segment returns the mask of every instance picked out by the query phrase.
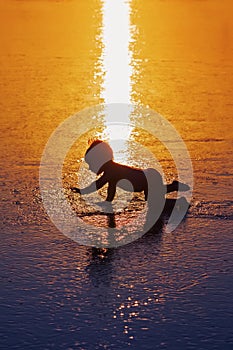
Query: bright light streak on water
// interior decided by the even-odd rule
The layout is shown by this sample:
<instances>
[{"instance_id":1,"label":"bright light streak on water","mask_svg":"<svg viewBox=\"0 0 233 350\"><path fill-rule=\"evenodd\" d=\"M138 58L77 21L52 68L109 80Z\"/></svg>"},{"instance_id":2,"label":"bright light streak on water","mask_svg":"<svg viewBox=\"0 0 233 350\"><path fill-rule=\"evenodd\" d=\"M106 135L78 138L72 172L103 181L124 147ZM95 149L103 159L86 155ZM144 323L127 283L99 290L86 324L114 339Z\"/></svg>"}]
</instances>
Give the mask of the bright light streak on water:
<instances>
[{"instance_id":1,"label":"bright light streak on water","mask_svg":"<svg viewBox=\"0 0 233 350\"><path fill-rule=\"evenodd\" d=\"M102 36L103 50L101 59L102 65L103 82L101 94L105 104L114 103L130 103L131 99L131 84L132 68L131 64L132 54L129 47L132 40L131 34L130 17L130 1L127 2L123 0L105 0L103 3L103 17ZM119 133L119 127L106 127L105 131L106 137L110 140L118 139L120 135L121 139L128 139L132 129L127 126L120 126L120 134ZM107 123L112 121L114 116L111 115L107 107L104 111L106 123ZM130 119L130 107L128 113L124 117L124 123L128 123ZM115 152L120 151L116 149L116 142L113 146Z\"/></svg>"},{"instance_id":2,"label":"bright light streak on water","mask_svg":"<svg viewBox=\"0 0 233 350\"><path fill-rule=\"evenodd\" d=\"M102 56L104 78L102 96L106 104L115 102L128 103L130 102L131 90L131 77L132 73L131 60L131 52L129 49L129 45L132 40L130 26L130 3L123 0L105 0L103 3L103 30L102 34L103 46L104 46Z\"/></svg>"}]
</instances>

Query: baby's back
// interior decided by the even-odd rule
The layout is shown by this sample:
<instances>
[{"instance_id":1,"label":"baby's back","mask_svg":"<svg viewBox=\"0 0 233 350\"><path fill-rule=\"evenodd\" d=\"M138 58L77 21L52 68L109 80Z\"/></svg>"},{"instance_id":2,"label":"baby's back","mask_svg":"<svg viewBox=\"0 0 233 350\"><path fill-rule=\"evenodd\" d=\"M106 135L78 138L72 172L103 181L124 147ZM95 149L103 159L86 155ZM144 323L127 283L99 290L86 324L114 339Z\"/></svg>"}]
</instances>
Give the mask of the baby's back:
<instances>
[{"instance_id":1,"label":"baby's back","mask_svg":"<svg viewBox=\"0 0 233 350\"><path fill-rule=\"evenodd\" d=\"M139 168L130 167L122 164L114 163L113 170L112 168L110 172L108 172L108 177L112 178L113 181L121 188L128 191L132 190L132 186L133 187L133 191L138 192L145 191L147 187L147 182L145 174L143 170ZM123 181L126 180L128 181Z\"/></svg>"}]
</instances>

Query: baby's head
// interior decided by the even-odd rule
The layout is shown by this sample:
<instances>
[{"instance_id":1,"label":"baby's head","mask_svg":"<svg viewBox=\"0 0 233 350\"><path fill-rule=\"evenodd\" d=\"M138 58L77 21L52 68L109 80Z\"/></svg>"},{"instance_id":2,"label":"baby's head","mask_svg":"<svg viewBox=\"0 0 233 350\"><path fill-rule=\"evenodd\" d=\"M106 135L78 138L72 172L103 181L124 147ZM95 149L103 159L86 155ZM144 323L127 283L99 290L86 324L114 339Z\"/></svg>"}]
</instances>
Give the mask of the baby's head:
<instances>
[{"instance_id":1,"label":"baby's head","mask_svg":"<svg viewBox=\"0 0 233 350\"><path fill-rule=\"evenodd\" d=\"M88 164L91 171L95 172L96 174L100 174L101 172L101 167L106 163L111 160L113 160L113 152L110 146L105 142L100 140L96 140L91 143L85 154L85 160Z\"/></svg>"}]
</instances>

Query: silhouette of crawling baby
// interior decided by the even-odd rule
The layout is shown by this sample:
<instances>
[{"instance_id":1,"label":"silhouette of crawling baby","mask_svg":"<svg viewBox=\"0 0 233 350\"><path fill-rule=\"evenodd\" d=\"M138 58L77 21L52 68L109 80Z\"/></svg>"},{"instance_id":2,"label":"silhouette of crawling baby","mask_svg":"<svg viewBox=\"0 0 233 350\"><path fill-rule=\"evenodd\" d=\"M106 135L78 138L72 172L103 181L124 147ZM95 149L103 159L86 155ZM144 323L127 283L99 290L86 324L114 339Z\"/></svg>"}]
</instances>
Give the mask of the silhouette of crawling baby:
<instances>
[{"instance_id":1,"label":"silhouette of crawling baby","mask_svg":"<svg viewBox=\"0 0 233 350\"><path fill-rule=\"evenodd\" d=\"M173 181L171 184L165 185L163 183L161 174L156 170L151 168L143 169L131 167L117 163L113 161L113 152L110 146L106 142L99 140L95 140L86 151L85 156L85 160L89 166L89 169L98 175L102 174L102 176L88 186L82 189L76 187L72 187L71 190L76 193L88 194L96 191L103 187L108 182L107 196L106 201L111 202L113 201L116 191L116 187L119 187L127 191L140 192L144 192L145 200L153 204L157 197L163 196L167 193L180 190L181 191L187 191L190 189L188 185L181 183L177 181Z\"/></svg>"}]
</instances>

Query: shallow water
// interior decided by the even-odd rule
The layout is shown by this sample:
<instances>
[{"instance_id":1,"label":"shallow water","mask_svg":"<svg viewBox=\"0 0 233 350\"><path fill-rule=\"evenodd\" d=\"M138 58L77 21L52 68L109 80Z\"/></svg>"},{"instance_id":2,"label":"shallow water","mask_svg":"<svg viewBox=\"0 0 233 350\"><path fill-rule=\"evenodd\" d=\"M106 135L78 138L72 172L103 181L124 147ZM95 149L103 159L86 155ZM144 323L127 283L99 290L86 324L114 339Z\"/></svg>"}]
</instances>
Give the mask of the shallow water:
<instances>
[{"instance_id":1,"label":"shallow water","mask_svg":"<svg viewBox=\"0 0 233 350\"><path fill-rule=\"evenodd\" d=\"M1 138L2 151L1 184L2 195L1 212L1 330L0 345L4 349L170 349L231 349L233 344L232 329L232 187L232 46L231 1L147 1L133 0L131 19L138 29L133 48L135 67L133 86L133 101L149 106L166 117L177 129L186 143L193 163L195 184L192 203L186 218L174 232L168 234L162 226L129 245L107 251L100 251L79 245L62 235L50 221L43 208L39 191L38 174L42 151L52 131L68 116L86 107L102 102L100 68L101 49L99 40L101 17L101 1L68 1L0 1L0 26L3 33L0 58L1 94L0 104L2 125ZM157 156L164 168L167 182L173 178L175 169L164 152L159 149ZM77 168L71 156L70 168L64 170L65 184L74 181Z\"/></svg>"}]
</instances>

